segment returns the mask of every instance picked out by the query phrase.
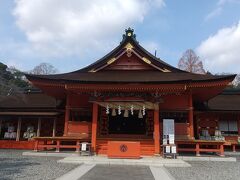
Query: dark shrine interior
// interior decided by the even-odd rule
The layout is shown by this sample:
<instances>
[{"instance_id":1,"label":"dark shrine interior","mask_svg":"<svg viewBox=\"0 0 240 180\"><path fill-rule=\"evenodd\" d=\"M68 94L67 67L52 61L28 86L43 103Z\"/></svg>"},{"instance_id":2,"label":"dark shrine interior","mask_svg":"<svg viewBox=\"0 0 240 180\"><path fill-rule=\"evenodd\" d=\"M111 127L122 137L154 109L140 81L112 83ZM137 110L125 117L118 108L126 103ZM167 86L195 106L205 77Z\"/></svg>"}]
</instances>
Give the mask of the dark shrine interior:
<instances>
[{"instance_id":1,"label":"dark shrine interior","mask_svg":"<svg viewBox=\"0 0 240 180\"><path fill-rule=\"evenodd\" d=\"M108 127L109 129L109 134L137 134L142 135L146 134L146 115L143 116L143 118L139 118L138 115L138 111L134 111L134 114L129 113L128 117L124 117L124 113L122 112L120 115L116 114L116 116L112 116L111 114L108 115L109 121Z\"/></svg>"}]
</instances>

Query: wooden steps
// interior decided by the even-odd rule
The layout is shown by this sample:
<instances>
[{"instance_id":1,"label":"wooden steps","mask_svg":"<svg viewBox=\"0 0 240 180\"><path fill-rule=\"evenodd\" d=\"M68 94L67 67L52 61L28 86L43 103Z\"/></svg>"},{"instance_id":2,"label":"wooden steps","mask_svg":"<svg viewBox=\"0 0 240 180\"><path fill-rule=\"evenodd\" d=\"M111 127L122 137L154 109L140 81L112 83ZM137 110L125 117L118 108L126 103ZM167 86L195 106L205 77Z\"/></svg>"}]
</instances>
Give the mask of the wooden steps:
<instances>
[{"instance_id":1,"label":"wooden steps","mask_svg":"<svg viewBox=\"0 0 240 180\"><path fill-rule=\"evenodd\" d=\"M141 147L140 152L142 156L153 156L154 154L154 141L152 140L142 140L144 141L140 141L140 143ZM107 155L105 154L107 154L108 146L107 148L108 140L106 140L100 139L102 140L97 140L97 154Z\"/></svg>"}]
</instances>

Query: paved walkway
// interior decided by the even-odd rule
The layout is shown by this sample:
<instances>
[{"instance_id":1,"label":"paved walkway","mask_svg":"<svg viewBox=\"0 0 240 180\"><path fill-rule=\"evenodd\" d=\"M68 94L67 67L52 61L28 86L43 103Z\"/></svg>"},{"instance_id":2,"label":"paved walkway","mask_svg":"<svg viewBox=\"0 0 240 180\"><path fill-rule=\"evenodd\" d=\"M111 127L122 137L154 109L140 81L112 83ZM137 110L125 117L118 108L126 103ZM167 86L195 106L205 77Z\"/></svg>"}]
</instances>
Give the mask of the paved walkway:
<instances>
[{"instance_id":1,"label":"paved walkway","mask_svg":"<svg viewBox=\"0 0 240 180\"><path fill-rule=\"evenodd\" d=\"M87 164L83 164L79 166L71 171L70 171L62 176L56 179L57 180L77 180L85 174L95 166L95 164L89 165L91 164L85 165Z\"/></svg>"},{"instance_id":2,"label":"paved walkway","mask_svg":"<svg viewBox=\"0 0 240 180\"><path fill-rule=\"evenodd\" d=\"M59 178L56 180L64 180L68 179L75 180L174 180L174 179L170 174L164 167L144 166L137 166L115 165L107 165L83 164L78 167Z\"/></svg>"}]
</instances>

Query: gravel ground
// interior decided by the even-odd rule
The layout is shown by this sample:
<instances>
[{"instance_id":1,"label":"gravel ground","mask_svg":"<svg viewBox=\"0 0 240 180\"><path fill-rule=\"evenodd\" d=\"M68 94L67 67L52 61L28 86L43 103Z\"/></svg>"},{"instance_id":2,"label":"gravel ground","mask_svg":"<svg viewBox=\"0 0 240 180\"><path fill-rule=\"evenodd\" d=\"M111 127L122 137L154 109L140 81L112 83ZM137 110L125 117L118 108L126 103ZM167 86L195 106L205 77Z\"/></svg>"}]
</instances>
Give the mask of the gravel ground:
<instances>
[{"instance_id":1,"label":"gravel ground","mask_svg":"<svg viewBox=\"0 0 240 180\"><path fill-rule=\"evenodd\" d=\"M192 167L184 168L169 168L168 166L167 170L177 179L175 180L239 180L240 178L240 162L207 162L194 161L190 162L187 162L192 165Z\"/></svg>"},{"instance_id":2,"label":"gravel ground","mask_svg":"<svg viewBox=\"0 0 240 180\"><path fill-rule=\"evenodd\" d=\"M17 150L0 150L0 180L41 180L54 179L64 174L78 166L74 164L69 164L57 163L57 159L58 160L62 158L50 157L34 157L22 156L23 151ZM236 155L238 162L219 162L195 161L188 162L193 166L186 168L180 168L166 167L166 168L176 180L234 180L240 180L240 155ZM81 180L91 180L95 179L100 180L114 180L116 179L123 180L132 179L152 180L154 179L149 168L150 167L140 166L136 167L132 166L103 166L98 165L91 170L82 177Z\"/></svg>"},{"instance_id":3,"label":"gravel ground","mask_svg":"<svg viewBox=\"0 0 240 180\"><path fill-rule=\"evenodd\" d=\"M114 165L96 165L96 166L79 179L80 180L154 180L154 178L149 167L145 166L140 166Z\"/></svg>"},{"instance_id":4,"label":"gravel ground","mask_svg":"<svg viewBox=\"0 0 240 180\"><path fill-rule=\"evenodd\" d=\"M50 157L34 157L22 156L23 151L19 150L0 150L0 179L3 180L45 180L54 179L77 167L77 166L78 165L57 163L57 159L58 160L62 158Z\"/></svg>"}]
</instances>

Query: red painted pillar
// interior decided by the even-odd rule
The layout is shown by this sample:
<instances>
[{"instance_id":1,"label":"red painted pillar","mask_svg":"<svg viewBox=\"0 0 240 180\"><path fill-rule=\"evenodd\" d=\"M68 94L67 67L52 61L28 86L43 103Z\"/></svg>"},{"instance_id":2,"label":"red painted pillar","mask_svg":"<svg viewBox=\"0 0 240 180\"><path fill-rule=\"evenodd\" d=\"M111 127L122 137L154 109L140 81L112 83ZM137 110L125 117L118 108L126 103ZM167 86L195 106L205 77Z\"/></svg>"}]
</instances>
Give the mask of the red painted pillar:
<instances>
[{"instance_id":1,"label":"red painted pillar","mask_svg":"<svg viewBox=\"0 0 240 180\"><path fill-rule=\"evenodd\" d=\"M93 103L92 119L92 132L91 143L92 151L96 153L96 141L97 131L97 127L98 111L98 105L95 103Z\"/></svg>"},{"instance_id":2,"label":"red painted pillar","mask_svg":"<svg viewBox=\"0 0 240 180\"><path fill-rule=\"evenodd\" d=\"M238 135L240 135L240 113L238 116Z\"/></svg>"},{"instance_id":3,"label":"red painted pillar","mask_svg":"<svg viewBox=\"0 0 240 180\"><path fill-rule=\"evenodd\" d=\"M154 113L154 141L155 151L155 155L159 155L160 153L160 134L159 119L159 108L157 111L155 108Z\"/></svg>"},{"instance_id":4,"label":"red painted pillar","mask_svg":"<svg viewBox=\"0 0 240 180\"><path fill-rule=\"evenodd\" d=\"M189 125L189 134L191 138L194 138L194 134L193 119L193 107L192 96L192 92L190 92L189 95L189 111L188 115Z\"/></svg>"},{"instance_id":5,"label":"red painted pillar","mask_svg":"<svg viewBox=\"0 0 240 180\"><path fill-rule=\"evenodd\" d=\"M64 136L67 136L68 132L68 123L70 116L70 106L68 105L70 105L69 101L70 103L69 96L68 94L66 97L66 103L65 112L65 116L64 131Z\"/></svg>"}]
</instances>

